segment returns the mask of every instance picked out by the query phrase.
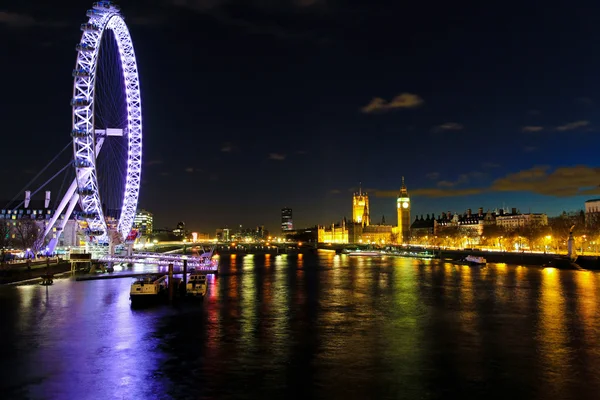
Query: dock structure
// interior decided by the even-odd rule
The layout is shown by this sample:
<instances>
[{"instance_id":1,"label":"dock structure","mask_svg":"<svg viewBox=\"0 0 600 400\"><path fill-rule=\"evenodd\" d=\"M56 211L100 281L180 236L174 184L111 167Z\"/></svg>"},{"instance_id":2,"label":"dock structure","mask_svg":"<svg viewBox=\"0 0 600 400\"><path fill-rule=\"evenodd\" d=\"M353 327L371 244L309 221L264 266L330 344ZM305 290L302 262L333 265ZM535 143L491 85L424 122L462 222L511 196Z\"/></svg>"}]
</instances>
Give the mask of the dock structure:
<instances>
[{"instance_id":1,"label":"dock structure","mask_svg":"<svg viewBox=\"0 0 600 400\"><path fill-rule=\"evenodd\" d=\"M209 273L217 273L218 269L218 262L207 257L198 257L182 255L155 253L135 253L126 256L114 255L104 255L98 258L97 262L108 263L124 263L149 264L161 266L168 266L171 264L176 267L183 268L184 265L197 271L203 271Z\"/></svg>"}]
</instances>

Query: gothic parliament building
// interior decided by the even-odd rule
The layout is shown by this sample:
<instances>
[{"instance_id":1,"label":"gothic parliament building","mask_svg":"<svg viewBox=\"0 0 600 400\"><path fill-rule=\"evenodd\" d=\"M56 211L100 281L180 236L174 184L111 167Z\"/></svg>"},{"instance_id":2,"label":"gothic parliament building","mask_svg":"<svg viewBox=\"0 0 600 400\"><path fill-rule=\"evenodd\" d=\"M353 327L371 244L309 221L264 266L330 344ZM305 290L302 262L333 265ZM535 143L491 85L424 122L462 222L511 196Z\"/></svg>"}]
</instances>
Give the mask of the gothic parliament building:
<instances>
[{"instance_id":1,"label":"gothic parliament building","mask_svg":"<svg viewBox=\"0 0 600 400\"><path fill-rule=\"evenodd\" d=\"M368 193L362 191L362 189L353 194L352 215L352 221L347 221L345 217L341 223L318 227L318 241L321 243L331 243L376 244L399 244L408 242L410 235L410 229L411 219L410 215L411 205L407 189L404 182L404 178L402 178L402 185L396 201L397 211L397 226L391 225L385 223L384 217L379 224L373 224L370 215L369 200Z\"/></svg>"}]
</instances>

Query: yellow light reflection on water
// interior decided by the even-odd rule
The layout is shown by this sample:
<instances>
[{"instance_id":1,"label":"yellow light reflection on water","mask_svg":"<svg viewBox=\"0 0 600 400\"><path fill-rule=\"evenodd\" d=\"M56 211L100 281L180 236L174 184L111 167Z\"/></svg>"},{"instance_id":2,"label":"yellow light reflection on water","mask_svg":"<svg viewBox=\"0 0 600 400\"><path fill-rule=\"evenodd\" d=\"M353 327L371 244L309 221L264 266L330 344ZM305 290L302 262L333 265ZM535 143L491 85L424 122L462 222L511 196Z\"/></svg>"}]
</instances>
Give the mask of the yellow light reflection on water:
<instances>
[{"instance_id":1,"label":"yellow light reflection on water","mask_svg":"<svg viewBox=\"0 0 600 400\"><path fill-rule=\"evenodd\" d=\"M575 277L578 311L580 318L580 322L584 331L584 339L587 345L591 347L597 345L597 328L599 321L597 305L600 300L599 289L597 285L597 279L599 275L590 271L576 271Z\"/></svg>"},{"instance_id":2,"label":"yellow light reflection on water","mask_svg":"<svg viewBox=\"0 0 600 400\"><path fill-rule=\"evenodd\" d=\"M240 301L240 315L239 319L240 325L241 351L250 352L254 350L257 343L257 338L255 334L255 326L257 323L257 311L255 306L261 302L256 299L257 292L256 287L258 283L254 269L255 267L254 258L247 255L243 259L243 272L241 276Z\"/></svg>"},{"instance_id":3,"label":"yellow light reflection on water","mask_svg":"<svg viewBox=\"0 0 600 400\"><path fill-rule=\"evenodd\" d=\"M388 314L381 320L383 336L392 342L387 348L391 350L384 357L382 361L392 368L397 368L401 364L404 371L417 370L425 364L423 357L423 350L425 346L423 342L424 332L423 323L427 320L421 315L429 310L423 303L420 297L420 282L419 275L421 266L415 260L405 258L396 260L394 268L390 277L391 281L391 307ZM419 379L411 380L411 386L420 387ZM432 270L432 266L426 266L425 269Z\"/></svg>"},{"instance_id":4,"label":"yellow light reflection on water","mask_svg":"<svg viewBox=\"0 0 600 400\"><path fill-rule=\"evenodd\" d=\"M461 265L456 267L460 277L458 299L458 326L460 338L460 361L455 364L458 369L462 370L462 373L470 379L483 379L484 370L480 367L483 363L482 342L479 325L480 321L480 316L477 309L478 306L475 294L476 289L474 283L478 278L480 271L480 267L472 267L465 265Z\"/></svg>"},{"instance_id":5,"label":"yellow light reflection on water","mask_svg":"<svg viewBox=\"0 0 600 400\"><path fill-rule=\"evenodd\" d=\"M284 267L287 266L288 260L288 255L286 254L281 254L277 256L275 260L275 264L274 264L276 269L279 269Z\"/></svg>"},{"instance_id":6,"label":"yellow light reflection on water","mask_svg":"<svg viewBox=\"0 0 600 400\"><path fill-rule=\"evenodd\" d=\"M540 354L543 359L543 364L545 367L542 373L548 376L545 380L551 387L547 387L548 393L552 393L559 398L564 398L560 395L565 388L565 382L563 378L566 374L569 364L567 357L567 338L565 322L565 300L563 290L560 279L560 271L554 268L544 268L541 275L542 282L539 305L540 311L540 319L536 336L541 348Z\"/></svg>"},{"instance_id":7,"label":"yellow light reflection on water","mask_svg":"<svg viewBox=\"0 0 600 400\"><path fill-rule=\"evenodd\" d=\"M289 357L290 347L289 343L290 335L290 303L289 299L290 293L290 287L286 278L287 265L288 257L277 256L275 260L275 265L281 267L273 274L269 292L270 314L272 317L270 321L270 335L271 339L269 342L270 350L274 357L273 363L280 363ZM282 373L283 369L273 369L271 373Z\"/></svg>"}]
</instances>

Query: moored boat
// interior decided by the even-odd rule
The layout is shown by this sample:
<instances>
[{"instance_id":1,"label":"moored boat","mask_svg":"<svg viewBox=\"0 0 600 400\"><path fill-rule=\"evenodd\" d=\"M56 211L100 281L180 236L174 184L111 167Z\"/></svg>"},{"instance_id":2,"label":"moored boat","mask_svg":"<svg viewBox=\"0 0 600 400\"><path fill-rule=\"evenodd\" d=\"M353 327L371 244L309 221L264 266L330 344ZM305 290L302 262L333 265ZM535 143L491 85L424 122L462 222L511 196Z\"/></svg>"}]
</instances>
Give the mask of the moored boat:
<instances>
[{"instance_id":1,"label":"moored boat","mask_svg":"<svg viewBox=\"0 0 600 400\"><path fill-rule=\"evenodd\" d=\"M464 261L470 264L477 265L483 265L487 263L486 259L484 257L480 256L478 256L468 255L468 256L464 258Z\"/></svg>"},{"instance_id":2,"label":"moored boat","mask_svg":"<svg viewBox=\"0 0 600 400\"><path fill-rule=\"evenodd\" d=\"M205 274L196 272L190 274L189 279L186 285L186 294L189 296L198 298L203 299L206 294L207 290L207 279Z\"/></svg>"},{"instance_id":3,"label":"moored boat","mask_svg":"<svg viewBox=\"0 0 600 400\"><path fill-rule=\"evenodd\" d=\"M158 277L152 276L146 276L140 277L132 283L130 291L130 298L132 305L153 302L158 300L162 295L166 293L167 288L167 279L166 275Z\"/></svg>"},{"instance_id":4,"label":"moored boat","mask_svg":"<svg viewBox=\"0 0 600 400\"><path fill-rule=\"evenodd\" d=\"M379 256L383 255L379 252L375 251L362 251L358 250L360 251L353 251L346 253L350 256Z\"/></svg>"}]
</instances>

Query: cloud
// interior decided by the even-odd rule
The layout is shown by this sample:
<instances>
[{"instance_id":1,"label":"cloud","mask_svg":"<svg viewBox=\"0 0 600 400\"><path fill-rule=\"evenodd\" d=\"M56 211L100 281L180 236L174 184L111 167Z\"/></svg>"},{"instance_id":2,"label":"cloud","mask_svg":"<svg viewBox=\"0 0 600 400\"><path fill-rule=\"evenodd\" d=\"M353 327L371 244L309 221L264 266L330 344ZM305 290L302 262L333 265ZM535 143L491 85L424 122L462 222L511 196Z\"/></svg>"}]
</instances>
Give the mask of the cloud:
<instances>
[{"instance_id":1,"label":"cloud","mask_svg":"<svg viewBox=\"0 0 600 400\"><path fill-rule=\"evenodd\" d=\"M523 149L523 151L528 153L533 152L537 150L537 147L535 146L525 146Z\"/></svg>"},{"instance_id":2,"label":"cloud","mask_svg":"<svg viewBox=\"0 0 600 400\"><path fill-rule=\"evenodd\" d=\"M286 155L285 154L275 153L270 153L269 155L269 159L272 160L282 161L286 159Z\"/></svg>"},{"instance_id":3,"label":"cloud","mask_svg":"<svg viewBox=\"0 0 600 400\"><path fill-rule=\"evenodd\" d=\"M328 4L326 0L244 0L243 4L254 8L271 11L290 12L294 12L300 10L304 10L316 7L317 6L324 7ZM169 2L174 5L179 7L190 8L199 11L205 11L212 10L235 4L237 0L170 0Z\"/></svg>"},{"instance_id":4,"label":"cloud","mask_svg":"<svg viewBox=\"0 0 600 400\"><path fill-rule=\"evenodd\" d=\"M550 171L550 167L546 166L537 166L530 169L517 172L496 180L492 185L491 190L496 191L525 191L545 195L560 197L566 197L578 195L593 194L600 194L600 168L579 165L577 166L556 168L554 171Z\"/></svg>"},{"instance_id":5,"label":"cloud","mask_svg":"<svg viewBox=\"0 0 600 400\"><path fill-rule=\"evenodd\" d=\"M331 194L338 194L342 192L338 189L333 189L328 192Z\"/></svg>"},{"instance_id":6,"label":"cloud","mask_svg":"<svg viewBox=\"0 0 600 400\"><path fill-rule=\"evenodd\" d=\"M451 197L466 196L477 195L483 193L483 190L478 188L470 188L450 189L452 190L437 188L427 188L423 189L418 189L411 191L411 194L416 196L431 197Z\"/></svg>"},{"instance_id":7,"label":"cloud","mask_svg":"<svg viewBox=\"0 0 600 400\"><path fill-rule=\"evenodd\" d=\"M161 171L160 176L170 176L170 173L166 172L162 172Z\"/></svg>"},{"instance_id":8,"label":"cloud","mask_svg":"<svg viewBox=\"0 0 600 400\"><path fill-rule=\"evenodd\" d=\"M163 160L157 159L155 160L150 160L146 162L145 163L146 166L150 166L163 164Z\"/></svg>"},{"instance_id":9,"label":"cloud","mask_svg":"<svg viewBox=\"0 0 600 400\"><path fill-rule=\"evenodd\" d=\"M10 28L26 28L36 26L38 23L35 18L27 14L23 14L0 11L0 24L4 25Z\"/></svg>"},{"instance_id":10,"label":"cloud","mask_svg":"<svg viewBox=\"0 0 600 400\"><path fill-rule=\"evenodd\" d=\"M473 188L452 189L432 188L424 188L422 189L418 189L410 190L409 193L410 195L427 197L453 197L475 195L482 193L483 189ZM375 190L374 193L376 198L394 198L398 196L399 192L396 190L391 190L387 191L381 190Z\"/></svg>"},{"instance_id":11,"label":"cloud","mask_svg":"<svg viewBox=\"0 0 600 400\"><path fill-rule=\"evenodd\" d=\"M407 93L402 93L394 97L388 104L383 98L377 97L372 99L369 104L360 109L364 113L368 113L388 111L393 109L404 108L414 108L419 106L424 103L423 99L419 96L415 94Z\"/></svg>"},{"instance_id":12,"label":"cloud","mask_svg":"<svg viewBox=\"0 0 600 400\"><path fill-rule=\"evenodd\" d=\"M208 15L224 25L239 27L249 33L274 36L284 39L304 39L309 38L318 39L310 32L299 32L297 21L292 29L290 22L290 15L313 16L321 17L329 5L327 0L196 0L166 0L170 4L180 8L184 8ZM232 9L249 8L251 12L243 14L251 17L240 18L241 13L233 14ZM314 21L309 21L312 27Z\"/></svg>"},{"instance_id":13,"label":"cloud","mask_svg":"<svg viewBox=\"0 0 600 400\"><path fill-rule=\"evenodd\" d=\"M296 151L296 154L301 155L306 155L307 153L308 152L303 150L300 150Z\"/></svg>"},{"instance_id":14,"label":"cloud","mask_svg":"<svg viewBox=\"0 0 600 400\"><path fill-rule=\"evenodd\" d=\"M437 133L445 131L459 131L464 129L464 126L461 124L452 122L449 122L433 127L431 131Z\"/></svg>"},{"instance_id":15,"label":"cloud","mask_svg":"<svg viewBox=\"0 0 600 400\"><path fill-rule=\"evenodd\" d=\"M188 167L183 170L188 173L201 172L203 172L203 170L198 168Z\"/></svg>"},{"instance_id":16,"label":"cloud","mask_svg":"<svg viewBox=\"0 0 600 400\"><path fill-rule=\"evenodd\" d=\"M129 19L128 17L128 22L134 25L143 26L161 25L168 22L164 15L160 15L156 14L157 15L134 16Z\"/></svg>"},{"instance_id":17,"label":"cloud","mask_svg":"<svg viewBox=\"0 0 600 400\"><path fill-rule=\"evenodd\" d=\"M590 106L594 105L594 102L591 98L587 97L580 97L575 99L577 103L584 104L582 105Z\"/></svg>"},{"instance_id":18,"label":"cloud","mask_svg":"<svg viewBox=\"0 0 600 400\"><path fill-rule=\"evenodd\" d=\"M485 177L486 174L477 171L473 171L465 174L460 174L456 180L452 181L444 180L437 183L437 186L441 188L451 188L462 185L468 183L473 179L479 179Z\"/></svg>"},{"instance_id":19,"label":"cloud","mask_svg":"<svg viewBox=\"0 0 600 400\"><path fill-rule=\"evenodd\" d=\"M37 19L30 15L26 14L15 13L4 11L0 11L0 24L12 29L22 29L36 27L63 27L66 25L64 22L48 21L41 21Z\"/></svg>"},{"instance_id":20,"label":"cloud","mask_svg":"<svg viewBox=\"0 0 600 400\"><path fill-rule=\"evenodd\" d=\"M427 179L435 180L439 179L440 175L440 173L438 172L431 172L425 175Z\"/></svg>"},{"instance_id":21,"label":"cloud","mask_svg":"<svg viewBox=\"0 0 600 400\"><path fill-rule=\"evenodd\" d=\"M520 130L523 132L538 132L543 130L543 127L541 126L525 126Z\"/></svg>"},{"instance_id":22,"label":"cloud","mask_svg":"<svg viewBox=\"0 0 600 400\"><path fill-rule=\"evenodd\" d=\"M561 126L556 127L557 132L558 131L567 131L574 130L578 128L587 126L590 124L589 121L585 120L581 120L579 121L572 122Z\"/></svg>"},{"instance_id":23,"label":"cloud","mask_svg":"<svg viewBox=\"0 0 600 400\"><path fill-rule=\"evenodd\" d=\"M221 152L225 152L227 153L232 151L233 149L230 143L224 143L222 147L221 148Z\"/></svg>"},{"instance_id":24,"label":"cloud","mask_svg":"<svg viewBox=\"0 0 600 400\"><path fill-rule=\"evenodd\" d=\"M490 162L486 162L482 164L482 167L488 169L498 168L502 165L496 163Z\"/></svg>"},{"instance_id":25,"label":"cloud","mask_svg":"<svg viewBox=\"0 0 600 400\"><path fill-rule=\"evenodd\" d=\"M494 180L489 187L461 188L450 185L440 185L436 188L430 188L414 189L410 191L410 195L429 197L454 197L474 195L491 192L526 192L555 197L568 197L580 195L600 195L600 167L579 166L560 167L553 170L548 166L535 166L529 169L516 172ZM379 191L375 191L376 197L397 197L397 191ZM463 180L462 175L455 182Z\"/></svg>"}]
</instances>

